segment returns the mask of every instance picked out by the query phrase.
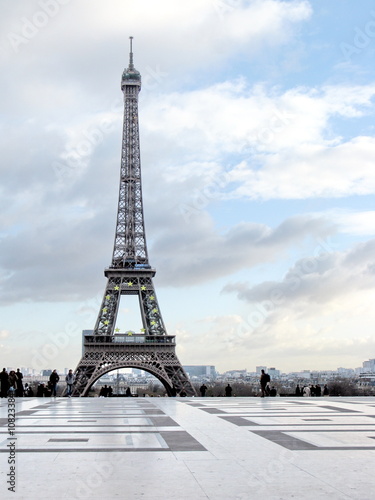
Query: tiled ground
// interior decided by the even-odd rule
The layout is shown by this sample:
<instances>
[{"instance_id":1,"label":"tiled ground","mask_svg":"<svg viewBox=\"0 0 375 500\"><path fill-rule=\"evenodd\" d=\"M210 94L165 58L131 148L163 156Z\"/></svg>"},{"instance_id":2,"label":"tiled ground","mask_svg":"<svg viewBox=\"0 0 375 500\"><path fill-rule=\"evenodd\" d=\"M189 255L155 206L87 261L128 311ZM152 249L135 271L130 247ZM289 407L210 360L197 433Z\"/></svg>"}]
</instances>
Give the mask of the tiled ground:
<instances>
[{"instance_id":1,"label":"tiled ground","mask_svg":"<svg viewBox=\"0 0 375 500\"><path fill-rule=\"evenodd\" d=\"M271 500L294 499L346 499L371 500L375 498L375 398L112 398L32 399L17 399L17 418L14 438L9 436L7 422L8 405L6 399L0 399L0 498L35 499L153 499ZM16 442L16 494L7 491L9 447L11 440Z\"/></svg>"}]
</instances>

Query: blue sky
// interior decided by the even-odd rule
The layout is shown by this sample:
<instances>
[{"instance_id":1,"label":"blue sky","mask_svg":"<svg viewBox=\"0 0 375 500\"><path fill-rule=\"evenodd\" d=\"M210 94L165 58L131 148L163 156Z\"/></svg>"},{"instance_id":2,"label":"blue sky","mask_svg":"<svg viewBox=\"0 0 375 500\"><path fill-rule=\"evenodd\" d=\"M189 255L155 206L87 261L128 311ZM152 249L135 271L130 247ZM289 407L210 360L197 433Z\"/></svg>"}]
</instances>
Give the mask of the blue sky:
<instances>
[{"instance_id":1,"label":"blue sky","mask_svg":"<svg viewBox=\"0 0 375 500\"><path fill-rule=\"evenodd\" d=\"M165 0L158 2L48 0L11 2L2 2L0 21L1 112L0 215L0 343L4 366L76 367L81 353L81 330L93 328L105 285L103 270L110 263L115 225L121 145L122 107L120 77L128 62L128 36L134 36L134 63L141 73L140 122L144 206L150 263L156 268L155 286L168 333L177 335L178 353L182 364L211 364L221 371L237 368L253 371L257 365L275 366L283 371L361 366L363 361L375 356L374 326L375 228L374 193L375 8L372 1L310 1L193 0L186 4ZM122 301L118 324L121 330L138 329L134 304Z\"/></svg>"}]
</instances>

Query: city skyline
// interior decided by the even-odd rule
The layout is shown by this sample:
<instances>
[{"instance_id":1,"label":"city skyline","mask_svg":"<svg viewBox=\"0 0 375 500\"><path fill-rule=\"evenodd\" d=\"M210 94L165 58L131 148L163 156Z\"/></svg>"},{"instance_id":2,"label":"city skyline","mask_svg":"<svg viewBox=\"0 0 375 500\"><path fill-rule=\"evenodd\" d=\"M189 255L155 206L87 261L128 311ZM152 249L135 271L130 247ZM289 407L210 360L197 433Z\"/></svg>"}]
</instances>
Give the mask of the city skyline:
<instances>
[{"instance_id":1,"label":"city skyline","mask_svg":"<svg viewBox=\"0 0 375 500\"><path fill-rule=\"evenodd\" d=\"M47 365L76 367L81 355L82 330L93 328L100 307L105 279L103 271L110 263L115 227L123 105L119 79L128 62L128 36L134 36L134 64L143 76L139 110L143 196L150 265L156 268L155 287L168 334L176 336L178 357L183 365L212 364L222 372L238 366L275 366L285 372L359 367L364 359L374 358L375 227L373 159L375 155L374 101L375 91L375 12L369 0L356 7L350 1L281 1L195 0L180 6L170 0L133 2L114 0L105 5L95 0L88 6L64 0L20 1L16 5L7 1L1 17L0 60L3 101L1 120L0 310L0 344L4 365L40 367ZM131 299L120 304L119 327L121 331L141 328Z\"/></svg>"}]
</instances>

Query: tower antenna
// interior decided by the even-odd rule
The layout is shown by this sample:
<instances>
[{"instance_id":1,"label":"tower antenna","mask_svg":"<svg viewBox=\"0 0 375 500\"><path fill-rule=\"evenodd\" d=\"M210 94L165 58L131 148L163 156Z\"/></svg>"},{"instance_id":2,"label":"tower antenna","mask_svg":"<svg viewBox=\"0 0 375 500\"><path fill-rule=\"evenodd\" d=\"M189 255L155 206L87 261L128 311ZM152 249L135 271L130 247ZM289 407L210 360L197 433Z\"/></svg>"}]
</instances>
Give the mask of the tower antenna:
<instances>
[{"instance_id":1,"label":"tower antenna","mask_svg":"<svg viewBox=\"0 0 375 500\"><path fill-rule=\"evenodd\" d=\"M130 46L129 63L129 68L132 69L134 68L133 61L133 55L132 46L133 36L131 36L129 37L130 41Z\"/></svg>"}]
</instances>

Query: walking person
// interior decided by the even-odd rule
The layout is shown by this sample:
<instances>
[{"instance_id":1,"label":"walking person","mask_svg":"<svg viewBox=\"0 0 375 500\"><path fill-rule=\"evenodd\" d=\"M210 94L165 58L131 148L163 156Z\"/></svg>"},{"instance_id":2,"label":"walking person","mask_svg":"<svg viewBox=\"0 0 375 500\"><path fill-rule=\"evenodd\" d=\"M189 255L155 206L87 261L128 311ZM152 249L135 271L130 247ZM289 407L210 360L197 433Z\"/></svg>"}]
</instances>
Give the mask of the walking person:
<instances>
[{"instance_id":1,"label":"walking person","mask_svg":"<svg viewBox=\"0 0 375 500\"><path fill-rule=\"evenodd\" d=\"M71 397L73 390L73 386L75 379L72 369L71 368L68 373L65 378L65 379L67 386L67 396L70 397Z\"/></svg>"},{"instance_id":2,"label":"walking person","mask_svg":"<svg viewBox=\"0 0 375 500\"><path fill-rule=\"evenodd\" d=\"M51 395L52 397L56 397L57 391L57 384L60 379L56 369L54 369L50 376L49 381L51 389Z\"/></svg>"},{"instance_id":3,"label":"walking person","mask_svg":"<svg viewBox=\"0 0 375 500\"><path fill-rule=\"evenodd\" d=\"M232 388L229 383L228 384L225 388L225 396L227 397L231 397L232 395Z\"/></svg>"},{"instance_id":4,"label":"walking person","mask_svg":"<svg viewBox=\"0 0 375 500\"><path fill-rule=\"evenodd\" d=\"M6 372L6 368L2 368L4 369L0 372L1 390L1 398L6 398L8 393L9 385L9 376L7 370Z\"/></svg>"}]
</instances>

